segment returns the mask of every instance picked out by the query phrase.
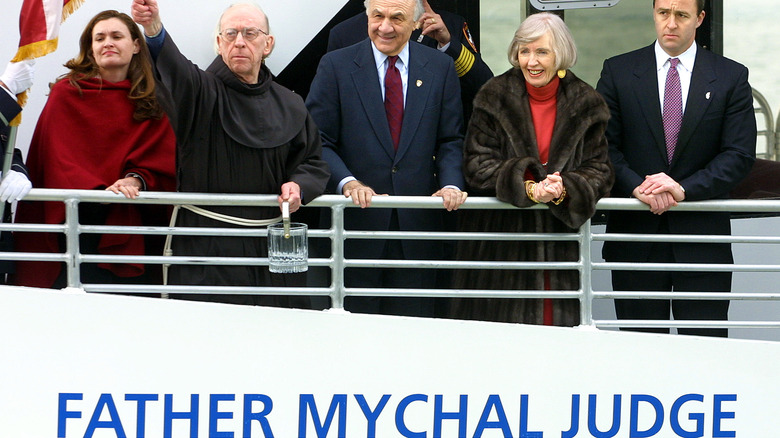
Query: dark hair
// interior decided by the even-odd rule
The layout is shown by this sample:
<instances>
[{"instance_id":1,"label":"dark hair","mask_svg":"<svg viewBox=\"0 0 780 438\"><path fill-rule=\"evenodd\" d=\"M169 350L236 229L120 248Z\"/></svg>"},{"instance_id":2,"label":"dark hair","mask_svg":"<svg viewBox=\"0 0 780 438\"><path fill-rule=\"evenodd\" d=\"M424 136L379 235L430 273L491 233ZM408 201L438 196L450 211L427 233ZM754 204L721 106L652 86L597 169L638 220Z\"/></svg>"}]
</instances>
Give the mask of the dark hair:
<instances>
[{"instance_id":1,"label":"dark hair","mask_svg":"<svg viewBox=\"0 0 780 438\"><path fill-rule=\"evenodd\" d=\"M117 18L127 26L132 40L138 41L140 48L139 52L132 57L128 71L128 78L132 84L127 97L134 102L135 108L133 118L138 121L150 119L161 119L163 111L155 96L155 84L150 55L144 37L130 16L115 10L107 10L99 13L89 21L79 40L80 51L77 56L64 64L70 71L58 79L67 78L70 84L80 90L77 81L98 76L99 69L92 52L92 33L97 23L112 18Z\"/></svg>"},{"instance_id":2,"label":"dark hair","mask_svg":"<svg viewBox=\"0 0 780 438\"><path fill-rule=\"evenodd\" d=\"M705 0L696 0L697 4L697 15L700 15L703 10L704 10L705 6ZM656 0L653 0L653 7L655 7L655 4Z\"/></svg>"}]
</instances>

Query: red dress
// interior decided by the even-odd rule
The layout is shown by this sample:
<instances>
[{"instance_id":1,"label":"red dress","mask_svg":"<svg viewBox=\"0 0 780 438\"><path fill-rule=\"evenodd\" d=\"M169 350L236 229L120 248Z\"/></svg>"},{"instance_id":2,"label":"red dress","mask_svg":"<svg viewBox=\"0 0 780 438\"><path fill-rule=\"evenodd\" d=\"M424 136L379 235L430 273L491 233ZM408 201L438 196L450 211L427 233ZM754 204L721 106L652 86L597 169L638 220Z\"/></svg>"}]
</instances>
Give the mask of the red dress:
<instances>
[{"instance_id":1,"label":"red dress","mask_svg":"<svg viewBox=\"0 0 780 438\"><path fill-rule=\"evenodd\" d=\"M49 188L102 190L130 173L136 173L142 177L149 191L175 191L175 137L167 117L137 121L133 119L134 103L127 97L131 84L129 80L113 83L95 78L79 81L81 91L71 86L67 79L59 81L52 87L48 101L41 114L31 142L27 163L33 188ZM15 284L38 287L52 287L60 272L61 263L45 262L17 262ZM60 202L22 202L18 206L16 222L56 224L63 223L65 218L64 204ZM114 255L144 255L144 235L115 235L107 234L101 236L98 248L100 253ZM15 246L17 251L30 252L61 252L57 233L15 233ZM139 225L143 224L142 209L132 204L113 204L107 208L105 225ZM133 277L143 274L144 266L137 264L99 264L119 277Z\"/></svg>"},{"instance_id":2,"label":"red dress","mask_svg":"<svg viewBox=\"0 0 780 438\"><path fill-rule=\"evenodd\" d=\"M526 82L526 86L529 96L529 102L532 115L540 159L546 168L553 131L555 125L557 101L556 97L560 81L557 75L547 85L540 87L535 87ZM553 304L551 299L544 299L544 315L543 317L544 325L554 325L553 312ZM549 290L549 276L547 271L545 271L545 290ZM532 179L530 175L526 175L526 179Z\"/></svg>"}]
</instances>

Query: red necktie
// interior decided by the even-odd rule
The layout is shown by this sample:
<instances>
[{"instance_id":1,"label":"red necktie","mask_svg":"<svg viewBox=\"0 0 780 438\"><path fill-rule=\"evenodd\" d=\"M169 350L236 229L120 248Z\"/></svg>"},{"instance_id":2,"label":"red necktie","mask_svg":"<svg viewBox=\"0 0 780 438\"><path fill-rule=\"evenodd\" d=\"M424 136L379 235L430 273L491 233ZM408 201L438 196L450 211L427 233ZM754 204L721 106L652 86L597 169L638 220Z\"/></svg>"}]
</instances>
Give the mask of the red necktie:
<instances>
[{"instance_id":1,"label":"red necktie","mask_svg":"<svg viewBox=\"0 0 780 438\"><path fill-rule=\"evenodd\" d=\"M677 142L683 116L681 87L679 74L676 67L679 62L678 58L670 58L670 66L666 78L664 99L662 115L666 144L668 163L671 163Z\"/></svg>"},{"instance_id":2,"label":"red necktie","mask_svg":"<svg viewBox=\"0 0 780 438\"><path fill-rule=\"evenodd\" d=\"M397 151L400 138L404 107L403 104L404 99L403 92L403 88L400 73L395 64L398 58L397 56L391 56L386 59L388 64L385 77L385 106L386 114L395 151Z\"/></svg>"}]
</instances>

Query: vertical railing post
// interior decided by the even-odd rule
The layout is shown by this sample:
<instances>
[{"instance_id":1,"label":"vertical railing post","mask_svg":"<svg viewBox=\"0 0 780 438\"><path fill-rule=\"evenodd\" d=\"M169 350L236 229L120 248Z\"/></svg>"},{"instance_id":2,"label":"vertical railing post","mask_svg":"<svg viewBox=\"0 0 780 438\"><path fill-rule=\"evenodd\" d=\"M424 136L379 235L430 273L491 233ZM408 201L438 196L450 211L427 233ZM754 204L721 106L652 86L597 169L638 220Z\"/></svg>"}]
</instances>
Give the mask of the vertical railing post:
<instances>
[{"instance_id":1,"label":"vertical railing post","mask_svg":"<svg viewBox=\"0 0 780 438\"><path fill-rule=\"evenodd\" d=\"M592 224L590 218L586 223L581 226L579 231L580 261L580 325L593 326L593 317L592 313L593 307L592 266Z\"/></svg>"},{"instance_id":2,"label":"vertical railing post","mask_svg":"<svg viewBox=\"0 0 780 438\"><path fill-rule=\"evenodd\" d=\"M66 252L68 260L66 265L67 273L67 287L72 288L81 288L80 269L81 258L79 241L80 233L79 226L78 209L79 203L78 199L70 198L65 200Z\"/></svg>"},{"instance_id":3,"label":"vertical railing post","mask_svg":"<svg viewBox=\"0 0 780 438\"><path fill-rule=\"evenodd\" d=\"M344 212L345 206L341 204L331 206L331 246L332 250L331 255L332 262L331 271L331 276L332 280L331 287L331 308L343 310L344 306L345 292L345 279L344 244Z\"/></svg>"}]
</instances>

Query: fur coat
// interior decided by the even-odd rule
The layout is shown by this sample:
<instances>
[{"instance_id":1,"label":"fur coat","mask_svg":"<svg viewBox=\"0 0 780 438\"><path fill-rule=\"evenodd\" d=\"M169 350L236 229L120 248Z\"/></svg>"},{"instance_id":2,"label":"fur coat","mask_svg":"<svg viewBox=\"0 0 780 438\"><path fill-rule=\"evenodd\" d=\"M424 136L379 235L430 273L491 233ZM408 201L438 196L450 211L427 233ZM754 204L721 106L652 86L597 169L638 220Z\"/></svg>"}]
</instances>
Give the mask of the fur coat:
<instances>
[{"instance_id":1,"label":"fur coat","mask_svg":"<svg viewBox=\"0 0 780 438\"><path fill-rule=\"evenodd\" d=\"M477 196L492 196L521 208L535 205L526 195L524 183L527 170L537 182L556 171L560 172L568 196L559 206L549 202L547 209L465 210L460 211L460 231L470 232L557 233L573 233L594 214L597 201L608 193L614 180L614 173L608 158L608 149L605 132L610 113L604 101L596 91L569 71L560 83L556 99L557 113L551 142L547 169L540 160L525 81L520 70L514 68L488 82L477 95L464 146L464 173L469 192ZM577 270L515 270L461 269L455 275L455 287L461 289L530 290L579 290L579 275ZM574 241L504 241L485 239L459 242L458 260L497 261L577 261L579 257L578 243ZM459 318L538 324L543 323L543 299L454 299L452 305L452 316ZM579 305L577 300L553 300L554 325L573 326L579 324Z\"/></svg>"}]
</instances>

